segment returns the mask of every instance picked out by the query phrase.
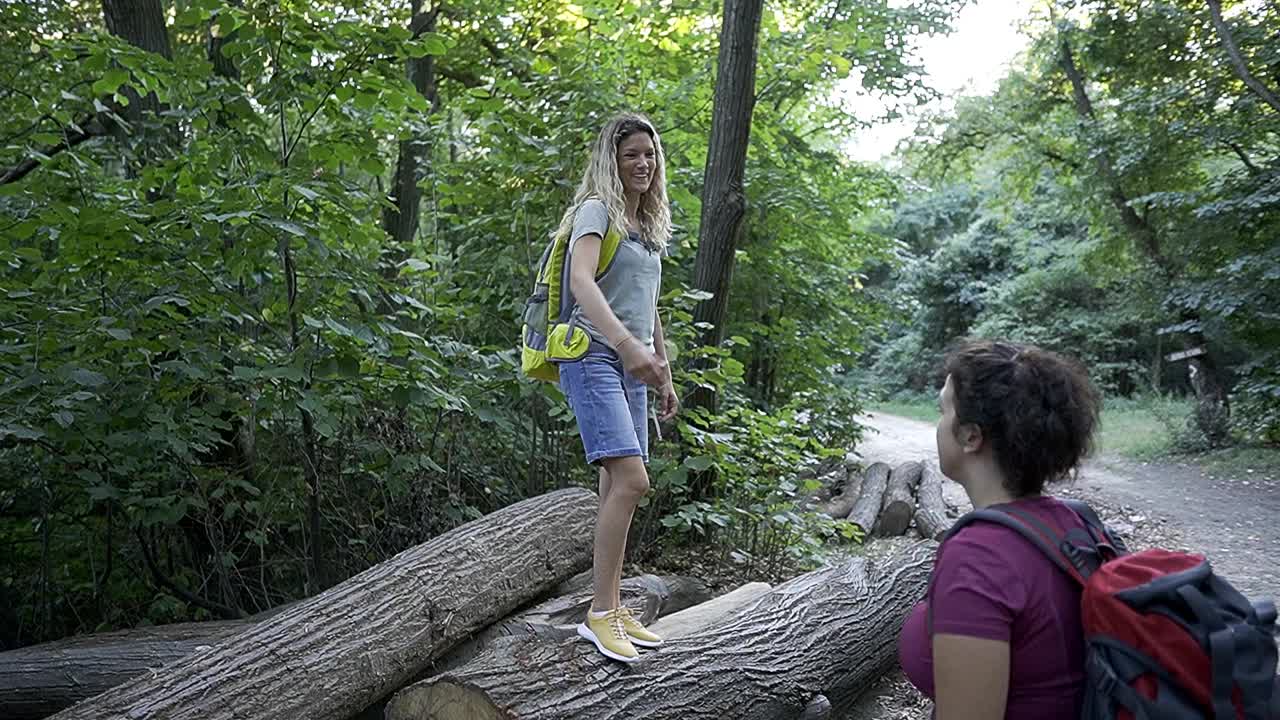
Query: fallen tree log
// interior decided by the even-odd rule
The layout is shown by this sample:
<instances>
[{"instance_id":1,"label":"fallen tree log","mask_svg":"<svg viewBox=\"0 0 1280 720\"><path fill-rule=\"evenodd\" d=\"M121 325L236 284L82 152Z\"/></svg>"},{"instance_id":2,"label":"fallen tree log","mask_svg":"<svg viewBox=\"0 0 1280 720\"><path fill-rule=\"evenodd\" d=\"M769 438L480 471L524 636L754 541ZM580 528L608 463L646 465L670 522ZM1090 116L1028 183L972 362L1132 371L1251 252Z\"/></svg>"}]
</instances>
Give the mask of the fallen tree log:
<instances>
[{"instance_id":1,"label":"fallen tree log","mask_svg":"<svg viewBox=\"0 0 1280 720\"><path fill-rule=\"evenodd\" d=\"M849 469L843 482L839 483L840 493L823 501L812 504L813 510L825 514L834 519L845 518L852 510L860 494L863 482L861 475L856 469Z\"/></svg>"},{"instance_id":2,"label":"fallen tree log","mask_svg":"<svg viewBox=\"0 0 1280 720\"><path fill-rule=\"evenodd\" d=\"M136 678L56 715L57 720L87 719L104 720L244 720L304 717L314 720L340 720L354 714L400 686L458 642L544 593L590 563L590 544L597 506L597 496L583 488L557 491L509 506L421 544L269 619L253 625L159 671Z\"/></svg>"},{"instance_id":3,"label":"fallen tree log","mask_svg":"<svg viewBox=\"0 0 1280 720\"><path fill-rule=\"evenodd\" d=\"M900 465L892 470L889 477L880 512L875 524L874 534L881 537L903 535L912 522L915 511L914 492L920 481L923 467L920 462L910 461Z\"/></svg>"},{"instance_id":4,"label":"fallen tree log","mask_svg":"<svg viewBox=\"0 0 1280 720\"><path fill-rule=\"evenodd\" d=\"M574 636L576 625L582 621L593 599L592 589L586 588L546 601L491 625L460 644L431 666L429 672L435 674L465 664L500 638L537 634L549 637ZM696 577L646 575L623 579L621 586L622 603L633 611L639 620L647 625L664 616L695 606L710 599L712 594L706 583Z\"/></svg>"},{"instance_id":5,"label":"fallen tree log","mask_svg":"<svg viewBox=\"0 0 1280 720\"><path fill-rule=\"evenodd\" d=\"M914 518L917 531L923 538L940 541L951 525L946 513L946 505L942 491L943 475L929 463L924 465L917 493L917 508Z\"/></svg>"},{"instance_id":6,"label":"fallen tree log","mask_svg":"<svg viewBox=\"0 0 1280 720\"><path fill-rule=\"evenodd\" d=\"M632 718L793 720L810 707L819 718L825 711L821 694L838 710L857 696L895 662L897 633L908 610L924 595L935 547L934 543L917 543L879 563L862 558L799 576L731 613L706 631L672 639L634 664L624 665L602 658L589 643L573 640L557 643L520 640L499 644L464 667L407 687L395 695L387 707L386 720L434 720L502 718L506 720L571 718L609 720Z\"/></svg>"},{"instance_id":7,"label":"fallen tree log","mask_svg":"<svg viewBox=\"0 0 1280 720\"><path fill-rule=\"evenodd\" d=\"M0 653L0 717L9 720L33 720L46 717L142 674L165 666L291 607L291 603L239 620L176 623L77 636Z\"/></svg>"},{"instance_id":8,"label":"fallen tree log","mask_svg":"<svg viewBox=\"0 0 1280 720\"><path fill-rule=\"evenodd\" d=\"M660 619L649 627L652 631L665 639L671 639L697 632L767 593L771 588L769 584L761 582L751 582L743 585L730 592L708 600Z\"/></svg>"},{"instance_id":9,"label":"fallen tree log","mask_svg":"<svg viewBox=\"0 0 1280 720\"><path fill-rule=\"evenodd\" d=\"M150 670L165 666L246 628L255 621L236 620L167 625L91 635L43 644L0 653L0 717L12 720L33 720L46 717L85 699L92 697Z\"/></svg>"},{"instance_id":10,"label":"fallen tree log","mask_svg":"<svg viewBox=\"0 0 1280 720\"><path fill-rule=\"evenodd\" d=\"M856 525L863 531L864 537L870 536L882 506L884 493L887 487L891 470L889 466L879 461L869 466L864 473L859 495L852 509L847 517L849 521Z\"/></svg>"}]
</instances>

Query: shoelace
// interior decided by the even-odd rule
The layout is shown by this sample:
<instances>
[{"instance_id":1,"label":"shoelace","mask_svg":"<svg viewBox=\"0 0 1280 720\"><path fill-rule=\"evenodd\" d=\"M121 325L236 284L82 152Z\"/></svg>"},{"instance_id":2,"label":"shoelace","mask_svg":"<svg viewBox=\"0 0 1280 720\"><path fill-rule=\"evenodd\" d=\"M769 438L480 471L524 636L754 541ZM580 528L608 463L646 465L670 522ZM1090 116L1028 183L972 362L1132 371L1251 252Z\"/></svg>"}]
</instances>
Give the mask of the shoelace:
<instances>
[{"instance_id":1,"label":"shoelace","mask_svg":"<svg viewBox=\"0 0 1280 720\"><path fill-rule=\"evenodd\" d=\"M622 613L625 608L612 610L605 618L609 625L616 639L621 640L626 639L626 633Z\"/></svg>"}]
</instances>

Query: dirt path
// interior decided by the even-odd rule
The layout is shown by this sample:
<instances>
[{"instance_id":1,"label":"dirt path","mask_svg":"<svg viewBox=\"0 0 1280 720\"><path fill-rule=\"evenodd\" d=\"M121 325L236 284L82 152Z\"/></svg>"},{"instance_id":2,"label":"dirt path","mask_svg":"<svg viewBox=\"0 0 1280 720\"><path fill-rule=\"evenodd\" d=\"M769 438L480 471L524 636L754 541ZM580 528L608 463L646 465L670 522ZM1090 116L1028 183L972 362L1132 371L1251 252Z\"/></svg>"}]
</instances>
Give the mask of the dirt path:
<instances>
[{"instance_id":1,"label":"dirt path","mask_svg":"<svg viewBox=\"0 0 1280 720\"><path fill-rule=\"evenodd\" d=\"M1104 456L1087 463L1077 483L1067 494L1133 510L1122 522L1134 523L1167 522L1181 539L1185 549L1206 554L1216 570L1252 599L1278 598L1280 590L1280 476L1255 473L1242 477L1213 477L1191 463L1140 463ZM895 463L915 459L927 459L937 465L934 425L892 415L873 413L862 420L872 428L857 450L864 460ZM957 484L947 483L945 494L948 502L967 510L968 500Z\"/></svg>"}]
</instances>

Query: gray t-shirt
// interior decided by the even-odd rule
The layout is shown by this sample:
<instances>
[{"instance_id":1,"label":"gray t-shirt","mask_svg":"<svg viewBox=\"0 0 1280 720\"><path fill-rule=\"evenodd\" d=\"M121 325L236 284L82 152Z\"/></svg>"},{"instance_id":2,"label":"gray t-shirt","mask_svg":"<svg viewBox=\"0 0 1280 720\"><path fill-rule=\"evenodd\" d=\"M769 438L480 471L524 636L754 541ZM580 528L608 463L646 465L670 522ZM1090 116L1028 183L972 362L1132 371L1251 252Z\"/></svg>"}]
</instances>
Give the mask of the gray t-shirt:
<instances>
[{"instance_id":1,"label":"gray t-shirt","mask_svg":"<svg viewBox=\"0 0 1280 720\"><path fill-rule=\"evenodd\" d=\"M615 255L613 266L597 283L610 308L631 334L652 350L654 343L654 324L661 277L661 251L648 249L637 234L631 233L623 239ZM602 201L593 198L585 201L576 212L569 247L570 259L578 239L587 234L595 234L604 237L608 227L608 210ZM607 345L608 341L582 312L581 307L577 307L572 311L578 319L578 324L586 330L592 338Z\"/></svg>"}]
</instances>

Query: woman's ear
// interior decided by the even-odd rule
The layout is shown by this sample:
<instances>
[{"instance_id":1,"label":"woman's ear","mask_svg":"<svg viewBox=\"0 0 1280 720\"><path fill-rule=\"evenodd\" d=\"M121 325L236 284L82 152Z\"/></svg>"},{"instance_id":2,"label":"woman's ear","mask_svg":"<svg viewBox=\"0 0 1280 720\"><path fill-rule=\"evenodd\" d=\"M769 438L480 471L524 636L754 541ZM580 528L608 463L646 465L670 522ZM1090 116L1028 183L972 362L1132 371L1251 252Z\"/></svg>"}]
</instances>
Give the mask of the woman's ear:
<instances>
[{"instance_id":1,"label":"woman's ear","mask_svg":"<svg viewBox=\"0 0 1280 720\"><path fill-rule=\"evenodd\" d=\"M965 423L960 425L957 429L956 435L957 441L963 452L970 454L980 453L984 445L984 437L980 426L973 423Z\"/></svg>"}]
</instances>

